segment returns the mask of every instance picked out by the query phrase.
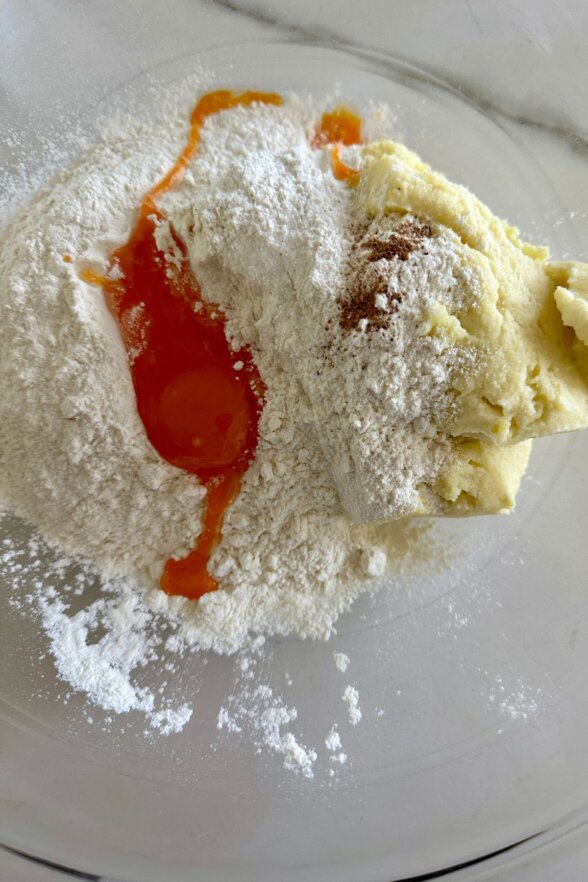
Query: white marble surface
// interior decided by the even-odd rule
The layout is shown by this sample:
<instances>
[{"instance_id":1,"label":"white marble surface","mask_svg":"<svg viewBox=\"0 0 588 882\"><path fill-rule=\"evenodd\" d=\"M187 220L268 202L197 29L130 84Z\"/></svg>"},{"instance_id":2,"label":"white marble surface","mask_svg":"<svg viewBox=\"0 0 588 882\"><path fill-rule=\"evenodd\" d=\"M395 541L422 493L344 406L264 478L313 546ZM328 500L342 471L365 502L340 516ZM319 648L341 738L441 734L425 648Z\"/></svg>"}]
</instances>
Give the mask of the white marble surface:
<instances>
[{"instance_id":1,"label":"white marble surface","mask_svg":"<svg viewBox=\"0 0 588 882\"><path fill-rule=\"evenodd\" d=\"M19 0L4 3L0 12L0 43L3 52L2 85L22 89L30 75L30 57L53 47L45 60L48 86L59 74L70 83L73 69L80 94L87 96L104 82L105 65L114 81L124 69L135 71L137 57L144 63L147 52L154 64L187 51L262 36L322 41L372 49L415 63L504 113L531 124L558 129L564 137L571 131L581 138L588 135L588 84L585 61L585 44L588 31L588 5L581 0L510 0L458 0L449 4L440 0L399 1L395 0L333 0L274 0L270 3L241 0L178 0L151 2L140 0L104 0L94 8L86 7L83 15L73 16L71 0ZM93 36L93 45L88 52L87 32ZM107 46L100 38L108 33Z\"/></svg>"},{"instance_id":2,"label":"white marble surface","mask_svg":"<svg viewBox=\"0 0 588 882\"><path fill-rule=\"evenodd\" d=\"M400 2L396 0L334 0L274 0L270 3L241 0L172 0L168 3L139 0L104 0L78 17L72 16L73 3L60 0L44 3L39 0L11 1L0 9L3 85L26 83L31 55L43 52L43 46L64 47L45 60L50 84L56 70L69 79L75 67L79 90L85 94L104 80L104 64L109 66L113 78L126 69L134 70L137 56L144 61L146 49L154 63L199 47L208 47L269 34L287 38L322 41L371 48L413 62L494 106L497 110L532 123L588 135L588 81L585 64L585 43L588 30L588 5L581 0L557 2L530 0L476 0ZM82 32L90 31L96 40L90 53ZM109 33L108 46L101 41L102 33ZM20 38L26 34L26 48Z\"/></svg>"},{"instance_id":3,"label":"white marble surface","mask_svg":"<svg viewBox=\"0 0 588 882\"><path fill-rule=\"evenodd\" d=\"M583 0L406 0L340 0L274 0L270 3L241 0L177 0L154 2L139 0L104 0L93 4L62 0L5 0L0 6L0 88L15 121L26 123L27 116L54 118L62 102L70 110L97 101L131 75L192 51L260 37L310 41L382 53L382 58L402 59L442 79L482 106L487 114L500 122L541 165L572 220L582 251L573 256L588 259L588 68L585 43L588 32L588 4ZM512 882L584 882L588 857L588 838L582 834L579 839L561 841L548 857L523 859L516 869L477 870L467 878ZM55 870L24 865L19 858L0 852L0 881L33 882L62 878ZM19 146L4 140L0 145L0 163L18 153ZM562 220L560 208L549 219L555 225Z\"/></svg>"},{"instance_id":4,"label":"white marble surface","mask_svg":"<svg viewBox=\"0 0 588 882\"><path fill-rule=\"evenodd\" d=\"M112 87L132 74L194 50L263 37L312 41L378 51L385 57L407 60L458 89L513 131L546 170L563 201L574 214L574 222L587 248L582 256L588 259L588 76L585 45L588 32L588 4L583 0L455 0L449 3L444 0L338 0L274 0L270 3L247 0L107 0L81 8L70 0L5 0L0 9L0 86L19 117L44 105L52 114L60 86L67 95L68 109L99 99ZM36 59L45 74L41 81L31 71L31 59Z\"/></svg>"}]
</instances>

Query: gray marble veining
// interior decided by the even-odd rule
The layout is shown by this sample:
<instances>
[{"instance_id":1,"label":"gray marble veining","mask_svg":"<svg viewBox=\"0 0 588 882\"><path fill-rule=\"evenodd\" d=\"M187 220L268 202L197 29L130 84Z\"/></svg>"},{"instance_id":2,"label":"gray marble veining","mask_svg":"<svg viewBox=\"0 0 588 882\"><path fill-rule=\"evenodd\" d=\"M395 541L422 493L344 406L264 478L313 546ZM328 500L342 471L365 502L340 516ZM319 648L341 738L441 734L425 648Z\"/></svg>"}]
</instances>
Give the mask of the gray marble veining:
<instances>
[{"instance_id":1,"label":"gray marble veining","mask_svg":"<svg viewBox=\"0 0 588 882\"><path fill-rule=\"evenodd\" d=\"M437 77L488 112L504 115L518 123L545 128L580 149L588 149L588 79L584 62L584 36L588 31L588 5L579 1L565 4L503 4L474 2L454 4L453 8L468 12L456 21L454 47L443 42L443 53L432 53L430 35L442 6L450 18L451 10L434 0L427 0L414 4L415 31L425 37L422 56L418 53L419 41L410 40L411 52L407 57L404 44L413 34L403 36L406 23L403 14L403 34L395 31L394 5L384 0L340 4L340 12L334 12L332 4L311 3L307 0L294 4L278 0L270 4L247 2L243 0L201 0L204 4L255 22L274 35L352 49L357 52L379 51L383 62L387 58L415 63L427 74ZM479 53L479 34L482 29L487 50L478 56L477 65L471 65L467 48L470 32L475 32L471 44ZM561 42L570 43L564 55L559 51ZM513 39L515 25L518 29L518 39ZM544 15L537 14L540 5Z\"/></svg>"}]
</instances>

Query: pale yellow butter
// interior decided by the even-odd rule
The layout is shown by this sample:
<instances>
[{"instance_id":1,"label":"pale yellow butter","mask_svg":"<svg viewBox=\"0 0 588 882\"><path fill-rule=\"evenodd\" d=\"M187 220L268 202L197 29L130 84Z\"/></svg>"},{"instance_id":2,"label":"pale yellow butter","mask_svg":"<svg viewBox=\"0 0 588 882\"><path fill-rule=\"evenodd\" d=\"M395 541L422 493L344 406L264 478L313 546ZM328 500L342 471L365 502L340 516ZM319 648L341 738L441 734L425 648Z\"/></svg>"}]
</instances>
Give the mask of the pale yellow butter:
<instances>
[{"instance_id":1,"label":"pale yellow butter","mask_svg":"<svg viewBox=\"0 0 588 882\"><path fill-rule=\"evenodd\" d=\"M428 221L434 229L451 229L475 292L475 303L450 312L445 305L435 305L420 328L422 334L443 333L455 347L473 350L476 368L456 373L452 380L453 407L439 428L451 444L452 454L433 485L422 488L420 510L413 513L474 514L506 511L513 507L520 480L527 465L531 438L584 428L588 425L588 265L576 262L549 263L547 249L520 242L518 231L498 218L466 188L452 183L402 145L392 142L381 142L364 147L361 181L357 193L359 211L370 217L389 212L409 213Z\"/></svg>"},{"instance_id":2,"label":"pale yellow butter","mask_svg":"<svg viewBox=\"0 0 588 882\"><path fill-rule=\"evenodd\" d=\"M555 302L564 324L573 329L578 340L588 347L588 265L583 263L564 261L550 263L547 267L547 273L557 286L554 293Z\"/></svg>"}]
</instances>

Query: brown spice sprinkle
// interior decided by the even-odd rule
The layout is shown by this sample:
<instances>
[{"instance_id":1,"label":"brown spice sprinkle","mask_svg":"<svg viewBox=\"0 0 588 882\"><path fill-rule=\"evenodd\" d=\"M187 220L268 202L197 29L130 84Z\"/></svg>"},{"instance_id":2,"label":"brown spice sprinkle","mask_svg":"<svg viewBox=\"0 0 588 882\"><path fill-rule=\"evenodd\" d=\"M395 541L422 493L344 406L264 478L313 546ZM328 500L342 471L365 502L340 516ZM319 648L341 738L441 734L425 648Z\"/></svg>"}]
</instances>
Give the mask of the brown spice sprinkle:
<instances>
[{"instance_id":1,"label":"brown spice sprinkle","mask_svg":"<svg viewBox=\"0 0 588 882\"><path fill-rule=\"evenodd\" d=\"M412 218L403 221L391 230L379 230L373 231L374 223L370 224L367 237L357 239L352 249L350 262L352 267L350 283L345 293L339 300L340 309L339 324L343 332L348 333L358 328L360 321L367 320L366 330L374 330L386 327L388 323L389 311L383 310L376 303L377 294L385 294L390 308L402 299L402 293L388 291L388 274L385 266L379 267L373 265L381 260L407 260L410 254L421 247L423 240L433 235L430 224Z\"/></svg>"},{"instance_id":2,"label":"brown spice sprinkle","mask_svg":"<svg viewBox=\"0 0 588 882\"><path fill-rule=\"evenodd\" d=\"M371 262L383 259L389 260L396 258L405 261L411 253L419 248L423 238L429 238L433 235L431 227L428 223L412 220L407 220L402 223L385 238L371 237L360 244L369 252L368 260Z\"/></svg>"},{"instance_id":3,"label":"brown spice sprinkle","mask_svg":"<svg viewBox=\"0 0 588 882\"><path fill-rule=\"evenodd\" d=\"M386 287L376 290L371 290L360 285L352 291L350 296L340 303L340 314L339 325L344 332L349 332L356 329L362 319L368 319L368 328L384 328L387 323L387 315L375 305L375 300L378 293L387 293Z\"/></svg>"}]
</instances>

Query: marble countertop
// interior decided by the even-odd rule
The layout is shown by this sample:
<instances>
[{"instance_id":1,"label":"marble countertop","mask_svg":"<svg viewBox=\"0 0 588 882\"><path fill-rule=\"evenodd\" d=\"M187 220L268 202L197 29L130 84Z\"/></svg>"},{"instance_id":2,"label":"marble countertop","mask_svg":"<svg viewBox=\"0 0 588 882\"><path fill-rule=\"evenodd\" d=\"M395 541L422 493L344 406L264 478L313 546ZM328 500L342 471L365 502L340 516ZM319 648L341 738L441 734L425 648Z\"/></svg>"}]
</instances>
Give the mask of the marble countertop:
<instances>
[{"instance_id":1,"label":"marble countertop","mask_svg":"<svg viewBox=\"0 0 588 882\"><path fill-rule=\"evenodd\" d=\"M585 207L588 190L588 80L584 48L588 26L588 5L582 0L453 0L365 0L361 4L352 0L271 0L173 0L169 3L138 0L105 0L82 9L70 0L7 0L0 9L0 83L5 95L24 115L28 96L37 105L44 100L49 107L55 99L55 84L62 82L70 106L100 98L105 91L141 68L152 67L188 52L261 37L313 42L379 52L385 57L407 61L445 81L481 105L486 113L516 131L516 136L544 167L563 203L572 211L580 239L588 242L588 218ZM30 58L42 59L46 93L31 73ZM588 244L583 254L574 256L588 258Z\"/></svg>"}]
</instances>

